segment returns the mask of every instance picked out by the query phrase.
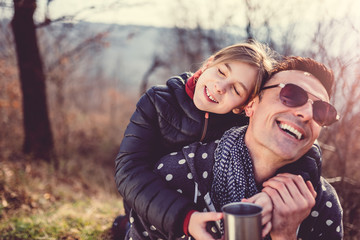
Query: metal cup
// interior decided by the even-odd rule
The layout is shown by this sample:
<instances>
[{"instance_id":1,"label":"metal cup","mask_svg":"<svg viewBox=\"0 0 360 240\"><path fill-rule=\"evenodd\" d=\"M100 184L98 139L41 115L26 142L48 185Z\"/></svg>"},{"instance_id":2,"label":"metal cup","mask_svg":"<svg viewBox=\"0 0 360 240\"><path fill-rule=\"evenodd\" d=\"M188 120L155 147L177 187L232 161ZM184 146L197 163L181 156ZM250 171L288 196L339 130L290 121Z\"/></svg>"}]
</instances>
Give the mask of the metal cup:
<instances>
[{"instance_id":1,"label":"metal cup","mask_svg":"<svg viewBox=\"0 0 360 240\"><path fill-rule=\"evenodd\" d=\"M261 217L262 207L258 205L252 203L238 202L226 204L222 207L222 211L224 214L224 228L225 240L262 240L262 233Z\"/></svg>"}]
</instances>

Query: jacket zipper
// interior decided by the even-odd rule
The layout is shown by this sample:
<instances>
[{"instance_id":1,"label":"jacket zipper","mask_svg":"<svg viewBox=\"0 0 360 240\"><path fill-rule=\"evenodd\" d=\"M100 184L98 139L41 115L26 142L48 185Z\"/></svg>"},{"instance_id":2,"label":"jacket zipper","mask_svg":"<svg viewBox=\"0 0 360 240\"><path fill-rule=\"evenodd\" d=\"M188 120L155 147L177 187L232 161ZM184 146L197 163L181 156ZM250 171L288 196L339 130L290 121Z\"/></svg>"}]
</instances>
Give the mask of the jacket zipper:
<instances>
[{"instance_id":1,"label":"jacket zipper","mask_svg":"<svg viewBox=\"0 0 360 240\"><path fill-rule=\"evenodd\" d=\"M205 118L204 127L202 132L202 136L201 137L200 142L203 141L206 135L208 124L209 114L207 111L205 114Z\"/></svg>"}]
</instances>

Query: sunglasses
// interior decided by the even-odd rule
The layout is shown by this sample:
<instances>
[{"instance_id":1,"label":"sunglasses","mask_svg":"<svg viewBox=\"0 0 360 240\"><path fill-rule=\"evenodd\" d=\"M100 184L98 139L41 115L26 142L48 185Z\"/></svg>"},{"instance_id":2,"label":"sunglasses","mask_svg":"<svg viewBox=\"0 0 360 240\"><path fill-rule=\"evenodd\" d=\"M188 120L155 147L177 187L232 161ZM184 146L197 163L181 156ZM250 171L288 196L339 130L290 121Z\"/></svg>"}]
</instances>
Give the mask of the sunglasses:
<instances>
[{"instance_id":1,"label":"sunglasses","mask_svg":"<svg viewBox=\"0 0 360 240\"><path fill-rule=\"evenodd\" d=\"M336 109L330 104L324 101L320 100L313 101L308 97L308 93L304 89L294 84L288 83L290 84L279 83L281 84L272 85L261 88L264 90L277 87L281 88L279 95L280 101L281 99L282 104L288 107L297 107L302 106L309 101L312 103L313 109L313 117L314 121L318 123L321 126L328 126L332 124L340 119L340 117L337 113ZM314 95L310 93L309 93L309 94Z\"/></svg>"}]
</instances>

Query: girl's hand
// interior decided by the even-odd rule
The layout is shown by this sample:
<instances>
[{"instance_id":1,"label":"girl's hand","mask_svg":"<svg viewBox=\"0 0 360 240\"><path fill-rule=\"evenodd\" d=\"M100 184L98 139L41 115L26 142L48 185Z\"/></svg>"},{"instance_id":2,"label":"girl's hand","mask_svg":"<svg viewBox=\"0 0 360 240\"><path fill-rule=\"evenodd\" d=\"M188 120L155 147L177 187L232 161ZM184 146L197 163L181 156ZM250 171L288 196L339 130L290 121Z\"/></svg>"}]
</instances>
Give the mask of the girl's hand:
<instances>
[{"instance_id":1,"label":"girl's hand","mask_svg":"<svg viewBox=\"0 0 360 240\"><path fill-rule=\"evenodd\" d=\"M210 221L217 221L223 218L223 214L218 212L194 212L191 216L189 222L188 230L190 235L194 238L198 240L211 240L215 239L206 231L206 223Z\"/></svg>"}]
</instances>

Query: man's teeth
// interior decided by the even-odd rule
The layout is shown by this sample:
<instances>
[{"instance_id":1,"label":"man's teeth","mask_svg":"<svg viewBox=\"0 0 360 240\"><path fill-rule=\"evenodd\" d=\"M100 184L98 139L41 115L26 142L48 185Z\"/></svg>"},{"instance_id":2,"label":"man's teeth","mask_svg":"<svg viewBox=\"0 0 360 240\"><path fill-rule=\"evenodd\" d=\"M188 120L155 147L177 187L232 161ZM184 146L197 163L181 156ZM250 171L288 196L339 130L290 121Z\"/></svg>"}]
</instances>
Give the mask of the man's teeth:
<instances>
[{"instance_id":1,"label":"man's teeth","mask_svg":"<svg viewBox=\"0 0 360 240\"><path fill-rule=\"evenodd\" d=\"M208 89L209 88L205 87L206 93L209 99L216 103L218 103L218 101L217 101L212 97L208 91Z\"/></svg>"},{"instance_id":2,"label":"man's teeth","mask_svg":"<svg viewBox=\"0 0 360 240\"><path fill-rule=\"evenodd\" d=\"M284 123L280 123L279 126L282 129L286 131L295 137L299 140L302 138L302 134L299 131L292 127Z\"/></svg>"}]
</instances>

